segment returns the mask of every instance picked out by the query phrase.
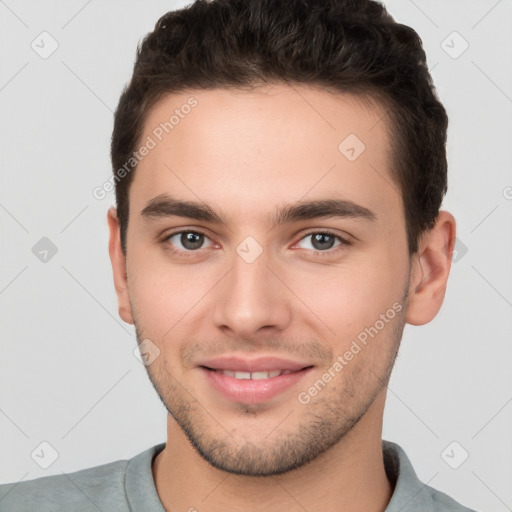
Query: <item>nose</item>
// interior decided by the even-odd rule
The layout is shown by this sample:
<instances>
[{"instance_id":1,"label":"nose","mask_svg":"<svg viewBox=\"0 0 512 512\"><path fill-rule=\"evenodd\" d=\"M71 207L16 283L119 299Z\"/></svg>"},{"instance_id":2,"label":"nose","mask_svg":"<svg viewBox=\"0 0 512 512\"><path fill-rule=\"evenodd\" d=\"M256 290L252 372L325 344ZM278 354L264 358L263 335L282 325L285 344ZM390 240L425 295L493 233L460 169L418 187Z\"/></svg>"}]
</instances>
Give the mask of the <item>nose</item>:
<instances>
[{"instance_id":1,"label":"nose","mask_svg":"<svg viewBox=\"0 0 512 512\"><path fill-rule=\"evenodd\" d=\"M290 299L290 294L282 280L275 275L279 273L278 267L269 262L265 251L254 261L249 263L237 254L233 257L231 270L215 289L213 320L217 328L234 337L241 339L250 339L264 331L272 332L273 329L277 332L285 330L290 323L292 317Z\"/></svg>"}]
</instances>

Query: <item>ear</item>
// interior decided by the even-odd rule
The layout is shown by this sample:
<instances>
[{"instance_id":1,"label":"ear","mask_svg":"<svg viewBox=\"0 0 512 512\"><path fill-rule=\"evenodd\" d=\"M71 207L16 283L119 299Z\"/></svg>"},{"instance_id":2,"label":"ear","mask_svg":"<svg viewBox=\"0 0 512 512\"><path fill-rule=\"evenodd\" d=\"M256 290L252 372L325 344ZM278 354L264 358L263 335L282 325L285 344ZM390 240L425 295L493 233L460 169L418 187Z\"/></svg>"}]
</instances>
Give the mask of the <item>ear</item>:
<instances>
[{"instance_id":1,"label":"ear","mask_svg":"<svg viewBox=\"0 0 512 512\"><path fill-rule=\"evenodd\" d=\"M406 317L406 322L412 325L423 325L431 321L438 313L443 302L450 270L456 235L456 222L452 214L445 211L440 211L434 227L429 231L424 233L419 242L418 251L414 254L411 272L411 279L409 289L409 302Z\"/></svg>"},{"instance_id":2,"label":"ear","mask_svg":"<svg viewBox=\"0 0 512 512\"><path fill-rule=\"evenodd\" d=\"M126 322L130 324L134 324L130 303L127 283L126 260L121 248L120 227L116 209L112 207L108 211L107 218L110 236L109 237L109 251L113 272L113 276L115 288L118 299L118 309L120 317Z\"/></svg>"}]
</instances>

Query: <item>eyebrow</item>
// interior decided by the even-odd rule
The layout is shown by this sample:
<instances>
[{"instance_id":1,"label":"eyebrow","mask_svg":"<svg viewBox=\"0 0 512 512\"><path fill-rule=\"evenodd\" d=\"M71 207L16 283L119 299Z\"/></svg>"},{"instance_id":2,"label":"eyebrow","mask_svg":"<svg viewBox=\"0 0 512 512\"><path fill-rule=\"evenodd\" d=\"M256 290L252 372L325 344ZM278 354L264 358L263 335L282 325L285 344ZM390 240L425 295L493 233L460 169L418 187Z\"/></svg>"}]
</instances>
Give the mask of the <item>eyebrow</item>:
<instances>
[{"instance_id":1,"label":"eyebrow","mask_svg":"<svg viewBox=\"0 0 512 512\"><path fill-rule=\"evenodd\" d=\"M375 221L377 217L375 213L367 208L352 201L343 199L323 199L325 200L300 201L277 208L275 213L269 215L268 222L273 227L282 224L312 219L337 217L342 218L354 218L371 221ZM221 216L205 203L180 200L173 198L167 194L162 194L150 200L141 212L141 216L148 220L158 219L176 216L189 218L216 224L225 224Z\"/></svg>"}]
</instances>

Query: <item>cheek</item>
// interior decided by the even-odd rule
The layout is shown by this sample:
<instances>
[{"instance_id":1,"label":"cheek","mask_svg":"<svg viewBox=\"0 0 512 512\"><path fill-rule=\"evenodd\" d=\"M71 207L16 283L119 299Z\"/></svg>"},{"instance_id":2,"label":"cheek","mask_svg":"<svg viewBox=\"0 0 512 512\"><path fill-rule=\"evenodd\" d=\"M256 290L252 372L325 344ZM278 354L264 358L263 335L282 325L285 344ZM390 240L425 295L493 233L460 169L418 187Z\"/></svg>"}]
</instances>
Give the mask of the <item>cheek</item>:
<instances>
[{"instance_id":1,"label":"cheek","mask_svg":"<svg viewBox=\"0 0 512 512\"><path fill-rule=\"evenodd\" d=\"M287 273L291 288L313 314L307 315L302 320L309 318L313 332L325 331L328 339L333 340L333 348L337 353L344 352L351 343L358 335L378 322L379 337L391 335L392 319L396 317L396 311L401 301L405 285L402 265L384 253L378 256L367 255L342 265L326 267L319 266L314 272L295 273ZM381 323L381 315L385 315L387 322Z\"/></svg>"},{"instance_id":2,"label":"cheek","mask_svg":"<svg viewBox=\"0 0 512 512\"><path fill-rule=\"evenodd\" d=\"M163 251L141 251L133 250L131 258L128 262L128 283L131 299L135 309L137 320L144 329L148 337L152 337L156 340L161 340L164 336L174 334L184 325L193 313L194 306L204 297L212 286L212 267L197 265L181 265L171 264L166 258Z\"/></svg>"}]
</instances>

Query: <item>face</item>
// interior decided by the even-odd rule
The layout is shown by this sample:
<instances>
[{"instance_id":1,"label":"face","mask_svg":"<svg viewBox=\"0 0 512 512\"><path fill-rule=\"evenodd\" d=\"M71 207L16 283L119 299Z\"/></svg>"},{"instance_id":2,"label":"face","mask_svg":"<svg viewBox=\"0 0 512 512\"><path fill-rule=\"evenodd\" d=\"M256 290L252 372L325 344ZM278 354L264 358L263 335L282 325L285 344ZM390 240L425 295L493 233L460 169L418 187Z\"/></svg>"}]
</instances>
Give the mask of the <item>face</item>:
<instances>
[{"instance_id":1,"label":"face","mask_svg":"<svg viewBox=\"0 0 512 512\"><path fill-rule=\"evenodd\" d=\"M216 468L245 475L271 475L304 465L338 443L370 413L385 390L406 319L410 264L401 196L390 174L391 151L382 110L352 97L303 86L274 85L250 92L219 90L185 92L167 96L150 111L140 143L152 146L140 162L130 189L126 260L126 290L118 291L121 314L126 321L135 323L138 340L158 355L147 368L150 379L176 425L182 428L197 451Z\"/></svg>"}]
</instances>

